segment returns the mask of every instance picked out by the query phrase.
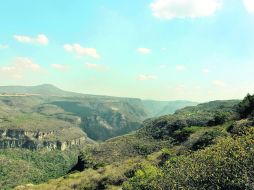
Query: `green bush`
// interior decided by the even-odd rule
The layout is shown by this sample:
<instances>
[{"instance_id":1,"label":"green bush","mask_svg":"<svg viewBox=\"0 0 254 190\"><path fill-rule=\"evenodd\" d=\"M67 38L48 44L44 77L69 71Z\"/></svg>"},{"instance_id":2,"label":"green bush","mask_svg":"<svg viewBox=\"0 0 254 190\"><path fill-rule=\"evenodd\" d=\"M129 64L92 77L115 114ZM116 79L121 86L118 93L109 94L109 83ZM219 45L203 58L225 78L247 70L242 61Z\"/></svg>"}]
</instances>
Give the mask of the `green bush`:
<instances>
[{"instance_id":1,"label":"green bush","mask_svg":"<svg viewBox=\"0 0 254 190\"><path fill-rule=\"evenodd\" d=\"M172 136L176 141L180 143L186 141L190 135L198 131L201 127L191 126L193 127L186 127L180 130L178 130L174 131L173 136Z\"/></svg>"},{"instance_id":2,"label":"green bush","mask_svg":"<svg viewBox=\"0 0 254 190\"><path fill-rule=\"evenodd\" d=\"M144 165L140 169L136 171L135 176L128 181L123 184L123 190L160 190L161 188L158 183L158 182L162 177L163 174L161 170L156 167L149 164L142 164Z\"/></svg>"},{"instance_id":3,"label":"green bush","mask_svg":"<svg viewBox=\"0 0 254 190\"><path fill-rule=\"evenodd\" d=\"M209 190L219 189L228 190L240 190L245 189L250 190L254 188L254 137L253 133L246 136L231 138L233 137L226 137L219 139L216 144L203 150L196 151L188 156L183 155L181 156L170 157L161 169L154 166L146 166L136 172L136 175L123 184L123 190L129 190L133 189L138 190L161 190L159 189L168 190L172 189Z\"/></svg>"},{"instance_id":4,"label":"green bush","mask_svg":"<svg viewBox=\"0 0 254 190\"><path fill-rule=\"evenodd\" d=\"M240 118L246 118L250 116L253 116L254 114L254 95L247 94L247 95L242 102L239 103L237 107L238 115L239 113Z\"/></svg>"},{"instance_id":5,"label":"green bush","mask_svg":"<svg viewBox=\"0 0 254 190\"><path fill-rule=\"evenodd\" d=\"M215 126L224 124L225 122L229 121L230 117L230 114L226 112L217 112L214 116L214 118L208 122L208 126Z\"/></svg>"},{"instance_id":6,"label":"green bush","mask_svg":"<svg viewBox=\"0 0 254 190\"><path fill-rule=\"evenodd\" d=\"M73 151L67 151L63 152L59 151L50 151L44 150L36 151L32 151L25 149L7 149L5 150L0 150L0 189L7 189L13 187L17 185L29 183L41 183L53 178L59 177L68 173L71 168L76 162L77 152Z\"/></svg>"},{"instance_id":7,"label":"green bush","mask_svg":"<svg viewBox=\"0 0 254 190\"><path fill-rule=\"evenodd\" d=\"M221 136L225 136L225 134L219 130L215 129L215 130L208 131L203 134L192 146L192 150L196 151L197 150L208 146L214 143L214 141L217 137Z\"/></svg>"}]
</instances>

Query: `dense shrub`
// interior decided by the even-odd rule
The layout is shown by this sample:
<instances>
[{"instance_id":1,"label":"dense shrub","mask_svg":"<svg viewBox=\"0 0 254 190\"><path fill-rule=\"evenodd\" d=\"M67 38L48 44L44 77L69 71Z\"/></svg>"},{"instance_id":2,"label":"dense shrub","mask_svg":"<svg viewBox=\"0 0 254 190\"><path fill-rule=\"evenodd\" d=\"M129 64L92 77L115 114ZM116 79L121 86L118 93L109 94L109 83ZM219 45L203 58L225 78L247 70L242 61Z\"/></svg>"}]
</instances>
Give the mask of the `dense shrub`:
<instances>
[{"instance_id":1,"label":"dense shrub","mask_svg":"<svg viewBox=\"0 0 254 190\"><path fill-rule=\"evenodd\" d=\"M156 167L145 167L137 172L135 176L124 183L123 189L128 190L132 189L139 190L161 190L159 189L168 190L172 189L209 190L220 189L229 190L248 189L250 190L254 188L254 178L253 180L254 172L254 139L253 134L248 134L250 135L235 138L227 137L222 138L214 145L205 149L195 152L188 156L183 156L171 157L163 166L162 171Z\"/></svg>"},{"instance_id":2,"label":"dense shrub","mask_svg":"<svg viewBox=\"0 0 254 190\"><path fill-rule=\"evenodd\" d=\"M180 143L186 141L189 137L192 134L196 132L200 129L202 128L200 127L193 126L191 127L186 127L180 130L177 130L174 132L172 137L178 142Z\"/></svg>"},{"instance_id":3,"label":"dense shrub","mask_svg":"<svg viewBox=\"0 0 254 190\"><path fill-rule=\"evenodd\" d=\"M230 118L230 114L229 114L226 112L218 112L213 116L215 117L208 122L208 126L214 126L221 125L228 121Z\"/></svg>"},{"instance_id":4,"label":"dense shrub","mask_svg":"<svg viewBox=\"0 0 254 190\"><path fill-rule=\"evenodd\" d=\"M8 149L4 150L0 150L0 189L7 189L15 186L20 184L33 183L37 183L44 182L50 179L58 177L67 174L71 167L75 164L76 160L77 154L74 150L72 151L67 151L63 152L59 151L50 151L44 150L36 151L32 151L25 149Z\"/></svg>"},{"instance_id":5,"label":"dense shrub","mask_svg":"<svg viewBox=\"0 0 254 190\"><path fill-rule=\"evenodd\" d=\"M215 130L208 131L203 134L192 146L192 150L196 151L197 150L208 146L209 145L213 144L214 143L214 139L215 139L220 136L224 136L226 135L219 130L215 129Z\"/></svg>"},{"instance_id":6,"label":"dense shrub","mask_svg":"<svg viewBox=\"0 0 254 190\"><path fill-rule=\"evenodd\" d=\"M247 95L243 100L243 101L238 104L237 109L237 110L239 114L240 118L246 118L250 116L254 116L254 95L247 94Z\"/></svg>"},{"instance_id":7,"label":"dense shrub","mask_svg":"<svg viewBox=\"0 0 254 190\"><path fill-rule=\"evenodd\" d=\"M158 183L158 182L162 177L163 174L161 170L156 167L149 164L144 164L141 169L137 170L134 177L129 180L128 182L123 184L123 190L160 190L162 189Z\"/></svg>"}]
</instances>

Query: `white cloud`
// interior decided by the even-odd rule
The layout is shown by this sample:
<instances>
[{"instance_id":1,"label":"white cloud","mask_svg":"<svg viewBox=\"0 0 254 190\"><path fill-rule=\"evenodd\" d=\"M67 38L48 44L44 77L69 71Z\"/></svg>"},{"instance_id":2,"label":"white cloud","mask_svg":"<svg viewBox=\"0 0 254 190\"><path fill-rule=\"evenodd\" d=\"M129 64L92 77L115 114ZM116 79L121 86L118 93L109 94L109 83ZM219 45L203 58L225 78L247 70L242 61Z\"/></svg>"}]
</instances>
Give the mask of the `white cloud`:
<instances>
[{"instance_id":1,"label":"white cloud","mask_svg":"<svg viewBox=\"0 0 254 190\"><path fill-rule=\"evenodd\" d=\"M72 52L74 48L73 47L73 46L69 44L65 44L64 47L64 49L68 52Z\"/></svg>"},{"instance_id":2,"label":"white cloud","mask_svg":"<svg viewBox=\"0 0 254 190\"><path fill-rule=\"evenodd\" d=\"M202 70L202 73L206 74L211 72L210 71L210 70L206 68Z\"/></svg>"},{"instance_id":3,"label":"white cloud","mask_svg":"<svg viewBox=\"0 0 254 190\"><path fill-rule=\"evenodd\" d=\"M35 37L26 36L22 35L14 35L14 39L18 41L18 42L32 44L47 45L49 42L49 40L46 35L42 34L40 34Z\"/></svg>"},{"instance_id":4,"label":"white cloud","mask_svg":"<svg viewBox=\"0 0 254 190\"><path fill-rule=\"evenodd\" d=\"M91 63L85 63L85 65L87 68L99 71L104 71L108 69L104 66L99 64Z\"/></svg>"},{"instance_id":5,"label":"white cloud","mask_svg":"<svg viewBox=\"0 0 254 190\"><path fill-rule=\"evenodd\" d=\"M6 49L10 47L9 46L4 44L0 44L0 50L2 49Z\"/></svg>"},{"instance_id":6,"label":"white cloud","mask_svg":"<svg viewBox=\"0 0 254 190\"><path fill-rule=\"evenodd\" d=\"M254 12L254 0L243 0L244 5L247 11L250 12Z\"/></svg>"},{"instance_id":7,"label":"white cloud","mask_svg":"<svg viewBox=\"0 0 254 190\"><path fill-rule=\"evenodd\" d=\"M138 48L137 51L142 54L147 54L151 53L151 49L147 48Z\"/></svg>"},{"instance_id":8,"label":"white cloud","mask_svg":"<svg viewBox=\"0 0 254 190\"><path fill-rule=\"evenodd\" d=\"M39 64L33 62L32 59L24 57L17 57L19 58L15 58L15 60L10 65L2 67L0 67L0 72L1 74L9 76L13 78L18 79L22 78L24 74L25 74L28 72L32 72L32 73L41 71L42 69Z\"/></svg>"},{"instance_id":9,"label":"white cloud","mask_svg":"<svg viewBox=\"0 0 254 190\"><path fill-rule=\"evenodd\" d=\"M41 34L37 36L37 39L36 39L38 43L43 45L47 45L49 41L46 35L42 34Z\"/></svg>"},{"instance_id":10,"label":"white cloud","mask_svg":"<svg viewBox=\"0 0 254 190\"><path fill-rule=\"evenodd\" d=\"M186 70L186 67L183 65L176 65L176 70L178 71L182 71Z\"/></svg>"},{"instance_id":11,"label":"white cloud","mask_svg":"<svg viewBox=\"0 0 254 190\"><path fill-rule=\"evenodd\" d=\"M19 58L16 58L14 62L14 66L17 68L25 69L33 71L39 71L41 68L39 64L33 62L31 58L21 57L17 57Z\"/></svg>"},{"instance_id":12,"label":"white cloud","mask_svg":"<svg viewBox=\"0 0 254 190\"><path fill-rule=\"evenodd\" d=\"M161 69L165 69L167 66L168 65L162 64L158 67Z\"/></svg>"},{"instance_id":13,"label":"white cloud","mask_svg":"<svg viewBox=\"0 0 254 190\"><path fill-rule=\"evenodd\" d=\"M155 80L156 78L156 76L152 75L140 74L137 78L137 80L144 81L151 80Z\"/></svg>"},{"instance_id":14,"label":"white cloud","mask_svg":"<svg viewBox=\"0 0 254 190\"><path fill-rule=\"evenodd\" d=\"M60 64L51 64L51 67L59 71L63 71L61 72L66 71L70 68L69 67L68 65Z\"/></svg>"},{"instance_id":15,"label":"white cloud","mask_svg":"<svg viewBox=\"0 0 254 190\"><path fill-rule=\"evenodd\" d=\"M220 80L214 80L213 83L213 85L222 87L226 85L224 81Z\"/></svg>"},{"instance_id":16,"label":"white cloud","mask_svg":"<svg viewBox=\"0 0 254 190\"><path fill-rule=\"evenodd\" d=\"M150 5L150 7L152 11L154 16L161 19L165 19L169 20L175 18L182 18L180 19L189 18L195 18L199 17L212 16L222 5L221 0L154 0Z\"/></svg>"},{"instance_id":17,"label":"white cloud","mask_svg":"<svg viewBox=\"0 0 254 190\"><path fill-rule=\"evenodd\" d=\"M79 44L66 44L65 43L64 48L67 52L73 52L77 54L79 56L89 56L95 58L100 58L100 55L98 54L96 49L94 48L87 48L83 47Z\"/></svg>"}]
</instances>

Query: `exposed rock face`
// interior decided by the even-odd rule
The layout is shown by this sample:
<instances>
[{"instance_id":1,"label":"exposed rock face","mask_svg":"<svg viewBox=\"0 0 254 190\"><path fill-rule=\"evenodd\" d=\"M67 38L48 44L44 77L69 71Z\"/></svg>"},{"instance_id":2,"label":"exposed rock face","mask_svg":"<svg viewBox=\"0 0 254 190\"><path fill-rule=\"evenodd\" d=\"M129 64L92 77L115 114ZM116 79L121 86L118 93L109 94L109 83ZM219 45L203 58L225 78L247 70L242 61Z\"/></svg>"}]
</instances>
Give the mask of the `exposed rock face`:
<instances>
[{"instance_id":1,"label":"exposed rock face","mask_svg":"<svg viewBox=\"0 0 254 190\"><path fill-rule=\"evenodd\" d=\"M113 137L126 134L139 128L142 126L142 123L138 121L131 121L126 119L125 115L117 112L113 113L105 114L91 116L82 118L83 122L80 126L86 133L89 137L95 140L106 140Z\"/></svg>"},{"instance_id":2,"label":"exposed rock face","mask_svg":"<svg viewBox=\"0 0 254 190\"><path fill-rule=\"evenodd\" d=\"M0 129L0 148L27 148L33 150L44 148L52 150L58 149L59 150L64 150L71 147L75 145L80 145L85 142L86 138L85 136L80 135L77 137L73 139L63 140L50 140L46 138L50 136L50 135L54 135L55 131L45 132L41 132L25 131L21 129Z\"/></svg>"}]
</instances>

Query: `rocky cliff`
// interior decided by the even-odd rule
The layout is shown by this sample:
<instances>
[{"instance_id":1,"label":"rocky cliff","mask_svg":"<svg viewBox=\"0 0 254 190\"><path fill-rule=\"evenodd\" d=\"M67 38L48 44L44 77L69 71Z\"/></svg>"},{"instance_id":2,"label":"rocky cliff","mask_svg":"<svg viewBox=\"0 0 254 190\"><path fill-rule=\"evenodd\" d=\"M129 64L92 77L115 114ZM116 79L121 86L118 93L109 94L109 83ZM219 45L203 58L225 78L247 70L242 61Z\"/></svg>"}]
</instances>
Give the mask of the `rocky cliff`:
<instances>
[{"instance_id":1,"label":"rocky cliff","mask_svg":"<svg viewBox=\"0 0 254 190\"><path fill-rule=\"evenodd\" d=\"M87 138L86 137L82 132L78 135L76 135L72 138L68 139L52 139L53 136L57 136L59 133L59 131L50 131L46 132L36 131L38 132L30 131L26 131L23 129L0 129L0 148L27 148L32 150L36 150L42 148L44 148L52 150L58 149L59 150L64 150L73 146L77 145L81 145L85 142ZM78 129L73 129L76 130L80 130ZM65 131L68 132L72 132L70 131Z\"/></svg>"}]
</instances>

